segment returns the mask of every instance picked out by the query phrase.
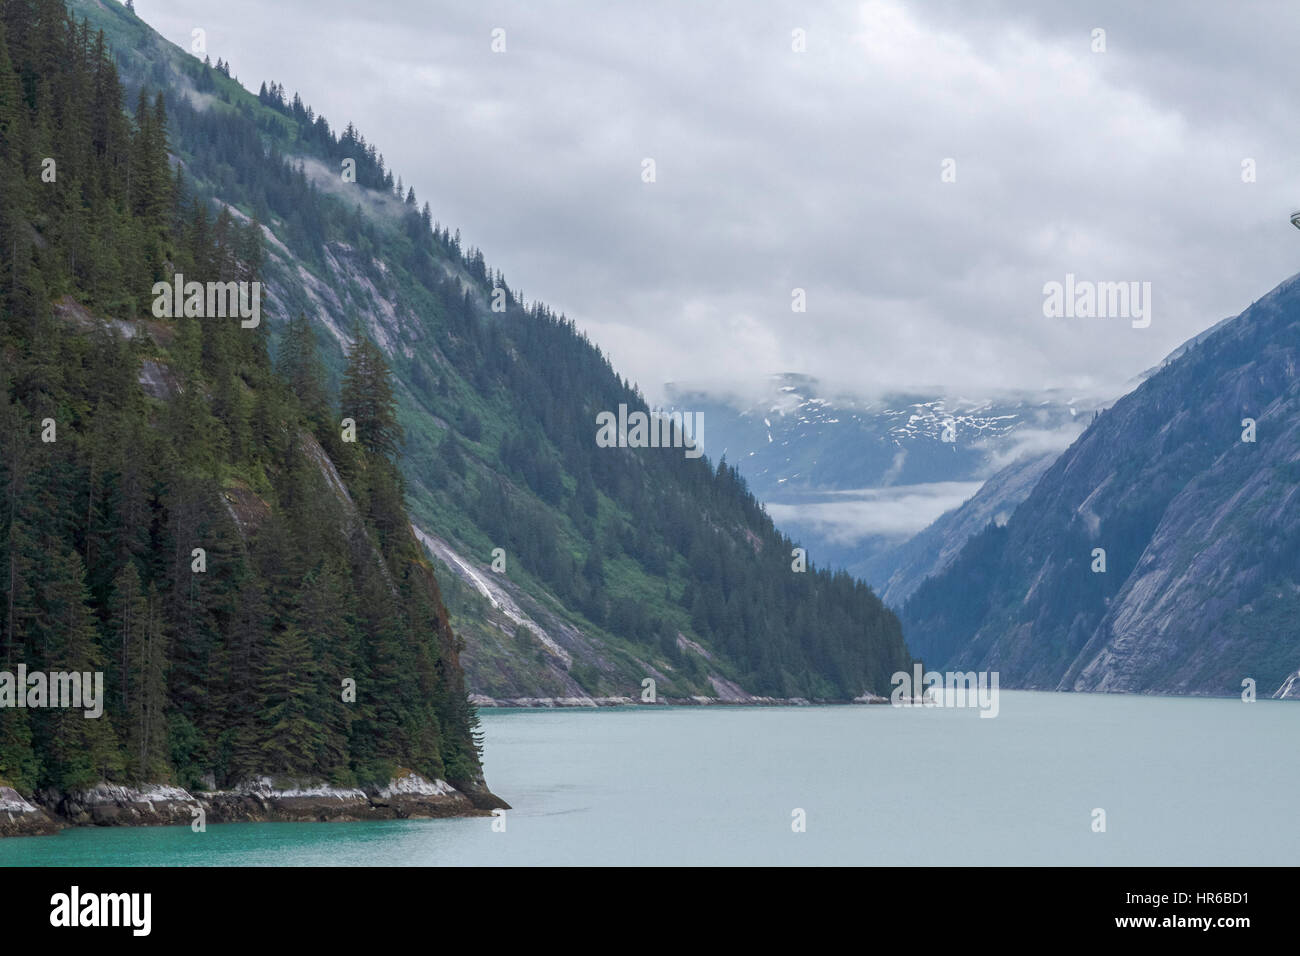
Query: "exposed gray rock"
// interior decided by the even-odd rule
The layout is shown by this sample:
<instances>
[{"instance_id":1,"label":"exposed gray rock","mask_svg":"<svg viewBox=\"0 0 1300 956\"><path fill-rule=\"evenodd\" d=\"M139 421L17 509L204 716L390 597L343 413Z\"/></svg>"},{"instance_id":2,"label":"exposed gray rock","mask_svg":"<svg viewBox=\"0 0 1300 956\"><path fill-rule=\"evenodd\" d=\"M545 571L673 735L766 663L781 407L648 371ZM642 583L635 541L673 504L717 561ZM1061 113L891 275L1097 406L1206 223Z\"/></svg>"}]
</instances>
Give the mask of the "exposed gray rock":
<instances>
[{"instance_id":1,"label":"exposed gray rock","mask_svg":"<svg viewBox=\"0 0 1300 956\"><path fill-rule=\"evenodd\" d=\"M418 817L430 818L479 815L486 810L477 805L475 799L442 780L431 781L407 770L384 786L366 789L339 787L317 781L273 781L269 776L251 780L228 790L199 793L199 798L207 809L209 822L337 822Z\"/></svg>"},{"instance_id":2,"label":"exposed gray rock","mask_svg":"<svg viewBox=\"0 0 1300 956\"><path fill-rule=\"evenodd\" d=\"M52 834L67 825L112 826L190 825L196 817L196 810L202 809L207 823L250 822L341 822L390 819L478 816L509 805L491 793L481 777L456 787L443 780L431 780L406 770L382 787L362 788L339 787L317 781L287 781L261 777L227 790L200 791L194 794L178 787L162 784L127 786L103 782L88 790L66 793L43 791L31 803L9 787L0 787L0 837Z\"/></svg>"},{"instance_id":3,"label":"exposed gray rock","mask_svg":"<svg viewBox=\"0 0 1300 956\"><path fill-rule=\"evenodd\" d=\"M1233 320L1219 325L1108 410L1050 467L1004 527L974 537L947 571L922 585L903 610L907 639L934 649L931 665L999 671L1004 687L1237 696L1246 677L1256 681L1262 695L1274 686L1295 697L1294 669L1300 653L1300 277L1292 277ZM1105 549L1106 570L1093 572L1094 549ZM1243 440L1244 419L1255 422L1255 441Z\"/></svg>"},{"instance_id":4,"label":"exposed gray rock","mask_svg":"<svg viewBox=\"0 0 1300 956\"><path fill-rule=\"evenodd\" d=\"M13 789L6 786L0 786L0 837L48 835L59 831L59 825L45 811L29 802Z\"/></svg>"},{"instance_id":5,"label":"exposed gray rock","mask_svg":"<svg viewBox=\"0 0 1300 956\"><path fill-rule=\"evenodd\" d=\"M161 784L146 784L135 787L106 783L101 783L92 788L65 794L46 790L37 796L43 806L71 824L105 826L128 825L170 825L190 822L199 803L193 796L182 788Z\"/></svg>"}]
</instances>

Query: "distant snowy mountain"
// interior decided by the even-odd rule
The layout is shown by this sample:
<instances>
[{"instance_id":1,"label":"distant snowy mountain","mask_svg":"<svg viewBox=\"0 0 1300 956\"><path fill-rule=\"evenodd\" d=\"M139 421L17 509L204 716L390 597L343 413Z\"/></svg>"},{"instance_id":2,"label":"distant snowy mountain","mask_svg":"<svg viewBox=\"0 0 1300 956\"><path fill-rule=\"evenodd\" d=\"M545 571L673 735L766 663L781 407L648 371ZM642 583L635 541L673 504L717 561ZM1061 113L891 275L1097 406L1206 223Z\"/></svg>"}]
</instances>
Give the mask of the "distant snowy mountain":
<instances>
[{"instance_id":1,"label":"distant snowy mountain","mask_svg":"<svg viewBox=\"0 0 1300 956\"><path fill-rule=\"evenodd\" d=\"M823 395L815 378L785 374L772 377L761 400L747 402L676 384L666 387L671 407L705 413L705 452L736 466L779 525L809 549L809 557L819 564L844 567L880 588L893 569L872 561L973 496L986 478L1022 455L1062 451L1084 428L1104 403L1098 399L1061 393L1014 393L993 398L911 395L888 396L874 400Z\"/></svg>"}]
</instances>

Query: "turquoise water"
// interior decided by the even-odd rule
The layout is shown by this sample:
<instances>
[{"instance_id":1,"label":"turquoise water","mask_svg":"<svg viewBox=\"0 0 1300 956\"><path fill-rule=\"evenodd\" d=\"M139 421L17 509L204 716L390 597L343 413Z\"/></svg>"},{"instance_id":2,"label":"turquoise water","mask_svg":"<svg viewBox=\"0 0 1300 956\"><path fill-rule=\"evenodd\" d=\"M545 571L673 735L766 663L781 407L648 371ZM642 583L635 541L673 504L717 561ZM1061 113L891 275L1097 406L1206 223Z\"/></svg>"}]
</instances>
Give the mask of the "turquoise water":
<instances>
[{"instance_id":1,"label":"turquoise water","mask_svg":"<svg viewBox=\"0 0 1300 956\"><path fill-rule=\"evenodd\" d=\"M228 824L195 835L187 827L74 829L55 837L0 840L0 865L77 865L850 864L1292 864L1300 853L1294 794L1300 791L1300 705L1290 703L1002 692L997 718L979 718L978 711L872 706L797 708L678 708L484 712L487 777L494 790L514 805L502 834L486 818L341 824ZM791 832L793 809L806 811L807 832ZM1092 832L1093 808L1106 810L1106 833Z\"/></svg>"}]
</instances>

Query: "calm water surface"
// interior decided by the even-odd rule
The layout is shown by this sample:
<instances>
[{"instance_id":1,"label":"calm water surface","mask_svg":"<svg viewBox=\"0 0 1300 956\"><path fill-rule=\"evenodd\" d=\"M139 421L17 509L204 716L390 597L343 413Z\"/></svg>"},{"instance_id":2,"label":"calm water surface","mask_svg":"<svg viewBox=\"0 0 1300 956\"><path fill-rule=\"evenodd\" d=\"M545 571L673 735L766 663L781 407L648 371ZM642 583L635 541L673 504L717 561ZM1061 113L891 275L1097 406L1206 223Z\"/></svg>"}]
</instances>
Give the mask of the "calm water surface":
<instances>
[{"instance_id":1,"label":"calm water surface","mask_svg":"<svg viewBox=\"0 0 1300 956\"><path fill-rule=\"evenodd\" d=\"M484 712L487 781L512 805L505 833L492 832L490 819L397 821L344 824L227 824L196 835L188 827L73 829L54 837L0 840L0 865L147 865L872 864L1292 864L1300 854L1295 798L1300 789L1300 705L1293 703L1002 692L998 717L980 719L978 711L872 706L797 708L678 708ZM1106 833L1091 830L1093 808L1106 810ZM807 831L791 832L792 810L806 811Z\"/></svg>"}]
</instances>

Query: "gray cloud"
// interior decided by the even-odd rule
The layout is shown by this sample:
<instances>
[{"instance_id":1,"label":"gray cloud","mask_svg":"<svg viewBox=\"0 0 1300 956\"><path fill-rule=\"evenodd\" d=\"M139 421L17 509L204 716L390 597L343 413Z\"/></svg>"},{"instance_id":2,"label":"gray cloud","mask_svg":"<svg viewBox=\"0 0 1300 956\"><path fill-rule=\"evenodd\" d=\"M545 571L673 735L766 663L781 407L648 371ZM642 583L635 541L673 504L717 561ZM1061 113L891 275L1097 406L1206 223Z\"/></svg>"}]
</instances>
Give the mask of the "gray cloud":
<instances>
[{"instance_id":1,"label":"gray cloud","mask_svg":"<svg viewBox=\"0 0 1300 956\"><path fill-rule=\"evenodd\" d=\"M988 447L989 452L988 473L992 474L1022 458L1054 452L1062 452L1082 434L1088 423L1087 419L1066 424L1054 429L1021 428L1016 430L1009 445L1001 448L990 447L985 443L976 443L976 447Z\"/></svg>"},{"instance_id":2,"label":"gray cloud","mask_svg":"<svg viewBox=\"0 0 1300 956\"><path fill-rule=\"evenodd\" d=\"M834 545L853 545L869 537L905 539L922 530L947 511L960 506L979 490L982 482L942 482L871 489L825 492L809 495L806 501L766 504L767 511L778 525L809 529Z\"/></svg>"},{"instance_id":3,"label":"gray cloud","mask_svg":"<svg viewBox=\"0 0 1300 956\"><path fill-rule=\"evenodd\" d=\"M228 59L247 86L277 78L340 128L352 119L442 222L458 228L523 292L568 313L653 400L666 381L733 386L775 371L809 372L832 388L859 395L930 386L982 395L1010 387L1110 393L1214 320L1239 311L1295 269L1300 239L1285 218L1300 201L1292 66L1295 11L1283 4L973 3L714 3L602 4L593 2L357 4L343 0L227 0L137 0L139 14L186 47L193 26L206 28L210 55ZM1151 281L1155 316L1148 330L1110 319L1049 319L1042 316L1042 285L1070 273L1085 279ZM794 287L807 289L808 313L789 310ZM490 53L490 31L506 29L507 53ZM658 182L640 182L642 158L657 162ZM807 30L807 53L791 52L791 30ZM1091 52L1091 30L1106 29L1106 53ZM957 182L940 182L943 159L956 159ZM1256 162L1258 182L1240 181L1245 157Z\"/></svg>"}]
</instances>

